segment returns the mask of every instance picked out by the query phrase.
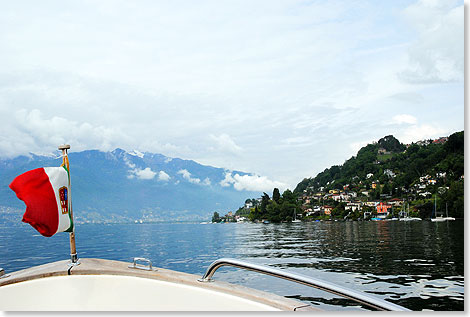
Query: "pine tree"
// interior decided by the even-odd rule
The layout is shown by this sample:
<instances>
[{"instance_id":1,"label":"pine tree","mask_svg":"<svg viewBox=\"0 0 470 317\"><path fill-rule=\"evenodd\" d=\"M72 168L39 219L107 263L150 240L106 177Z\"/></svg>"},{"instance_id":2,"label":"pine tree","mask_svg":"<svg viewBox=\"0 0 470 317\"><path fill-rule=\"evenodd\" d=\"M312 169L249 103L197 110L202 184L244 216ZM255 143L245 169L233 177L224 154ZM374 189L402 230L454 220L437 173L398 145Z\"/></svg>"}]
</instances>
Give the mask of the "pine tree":
<instances>
[{"instance_id":1,"label":"pine tree","mask_svg":"<svg viewBox=\"0 0 470 317\"><path fill-rule=\"evenodd\" d=\"M278 188L274 188L272 197L273 201L274 201L279 204L280 203L280 199L281 197L280 192Z\"/></svg>"}]
</instances>

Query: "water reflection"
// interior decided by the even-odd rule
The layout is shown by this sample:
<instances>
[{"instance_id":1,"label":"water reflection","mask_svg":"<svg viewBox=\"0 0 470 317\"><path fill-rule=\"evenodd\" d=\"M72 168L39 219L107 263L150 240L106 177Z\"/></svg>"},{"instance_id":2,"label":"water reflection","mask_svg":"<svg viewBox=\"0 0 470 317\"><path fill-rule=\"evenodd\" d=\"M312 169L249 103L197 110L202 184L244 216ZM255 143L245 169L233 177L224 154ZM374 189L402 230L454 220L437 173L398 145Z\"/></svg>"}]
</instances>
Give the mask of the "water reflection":
<instances>
[{"instance_id":1,"label":"water reflection","mask_svg":"<svg viewBox=\"0 0 470 317\"><path fill-rule=\"evenodd\" d=\"M275 225L251 224L151 224L81 225L77 227L77 248L80 257L99 258L129 261L135 256L148 257L155 266L197 274L202 274L211 262L220 257L233 257L288 270L372 294L414 310L463 310L464 304L464 224L462 220L446 223L389 221L385 222L319 222ZM27 225L11 227L0 226L0 264L7 272L68 258L68 238L64 233L45 239ZM301 300L324 309L337 309L341 307L352 309L361 309L356 304L327 293L270 277L231 268L218 269L215 278L248 286Z\"/></svg>"},{"instance_id":2,"label":"water reflection","mask_svg":"<svg viewBox=\"0 0 470 317\"><path fill-rule=\"evenodd\" d=\"M463 310L464 289L463 268L463 222L445 223L422 222L351 222L339 223L335 222L309 223L299 225L257 225L261 228L243 231L245 239L242 249L238 252L240 257L281 268L324 279L345 286L357 289L408 307L414 309ZM296 294L292 289L293 294L287 296L311 301L312 304L331 303L322 296L320 301L317 297ZM427 305L429 298L438 298L439 305ZM284 295L290 293L290 287L279 286ZM271 290L277 282L269 281ZM256 285L261 286L269 284L257 281ZM445 297L449 302L440 301Z\"/></svg>"}]
</instances>

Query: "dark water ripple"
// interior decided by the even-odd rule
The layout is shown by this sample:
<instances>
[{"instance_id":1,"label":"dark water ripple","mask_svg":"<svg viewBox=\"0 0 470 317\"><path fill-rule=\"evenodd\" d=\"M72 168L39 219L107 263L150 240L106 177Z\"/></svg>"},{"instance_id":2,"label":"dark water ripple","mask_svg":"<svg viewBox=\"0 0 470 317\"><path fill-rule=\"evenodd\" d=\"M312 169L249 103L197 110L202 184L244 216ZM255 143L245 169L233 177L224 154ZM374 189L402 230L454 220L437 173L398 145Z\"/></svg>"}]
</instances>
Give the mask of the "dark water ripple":
<instances>
[{"instance_id":1,"label":"dark water ripple","mask_svg":"<svg viewBox=\"0 0 470 317\"><path fill-rule=\"evenodd\" d=\"M156 266L201 275L213 260L223 257L231 257L267 265L324 280L371 294L414 310L464 310L464 222L433 223L429 221L413 222L391 222L323 222L274 225L250 224L192 224L170 223L150 224L78 225L77 230L77 248L79 257L100 258L127 261L136 256L149 258ZM68 258L69 250L67 235L62 233L46 239L27 225L7 226L0 224L0 266L9 272L49 262ZM351 309L362 309L357 304L327 293L271 277L229 268L223 268L216 272L215 278L271 292L291 298L295 298L326 310Z\"/></svg>"}]
</instances>

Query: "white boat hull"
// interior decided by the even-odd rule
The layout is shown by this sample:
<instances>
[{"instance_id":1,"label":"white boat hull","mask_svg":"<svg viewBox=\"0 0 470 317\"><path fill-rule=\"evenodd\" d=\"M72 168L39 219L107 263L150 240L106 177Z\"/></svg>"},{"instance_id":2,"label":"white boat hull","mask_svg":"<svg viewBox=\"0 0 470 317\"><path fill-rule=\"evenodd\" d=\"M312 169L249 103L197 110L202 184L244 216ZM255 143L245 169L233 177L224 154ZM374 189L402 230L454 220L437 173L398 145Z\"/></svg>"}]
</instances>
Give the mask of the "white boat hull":
<instances>
[{"instance_id":1,"label":"white boat hull","mask_svg":"<svg viewBox=\"0 0 470 317\"><path fill-rule=\"evenodd\" d=\"M442 222L455 220L455 218L451 217L439 217L435 218L431 218L431 221L434 222Z\"/></svg>"},{"instance_id":2,"label":"white boat hull","mask_svg":"<svg viewBox=\"0 0 470 317\"><path fill-rule=\"evenodd\" d=\"M70 276L56 276L32 280L0 287L1 309L5 311L31 310L46 311L180 311L238 311L242 310L255 311L278 311L274 307L236 296L207 289L181 284L131 276L97 275L72 275Z\"/></svg>"},{"instance_id":3,"label":"white boat hull","mask_svg":"<svg viewBox=\"0 0 470 317\"><path fill-rule=\"evenodd\" d=\"M422 221L422 219L417 217L407 217L405 218L401 218L398 220L403 221Z\"/></svg>"},{"instance_id":4,"label":"white boat hull","mask_svg":"<svg viewBox=\"0 0 470 317\"><path fill-rule=\"evenodd\" d=\"M241 286L220 281L206 282L198 282L199 276L163 269L142 270L128 267L130 263L98 259L80 259L81 264L72 268L68 276L68 261L60 261L12 273L8 276L0 279L0 310L5 311L265 311L288 310L312 310L311 306L295 300Z\"/></svg>"}]
</instances>

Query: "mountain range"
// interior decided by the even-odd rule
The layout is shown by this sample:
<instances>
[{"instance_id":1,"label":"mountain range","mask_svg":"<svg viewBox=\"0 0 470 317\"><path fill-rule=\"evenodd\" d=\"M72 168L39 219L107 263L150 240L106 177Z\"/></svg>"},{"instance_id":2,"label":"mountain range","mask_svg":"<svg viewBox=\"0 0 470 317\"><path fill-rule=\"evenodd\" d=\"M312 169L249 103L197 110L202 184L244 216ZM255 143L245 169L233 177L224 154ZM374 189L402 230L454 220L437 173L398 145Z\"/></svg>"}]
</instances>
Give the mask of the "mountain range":
<instances>
[{"instance_id":1,"label":"mountain range","mask_svg":"<svg viewBox=\"0 0 470 317\"><path fill-rule=\"evenodd\" d=\"M119 148L109 152L90 150L69 153L72 188L74 217L77 222L107 222L150 221L179 221L208 220L215 211L236 210L246 196L260 197L261 192L241 190L235 186L234 179L252 174L239 171L230 171L225 169L202 165L194 161L168 157L160 154L144 153L137 151L127 152ZM60 165L62 159L58 157L31 154L26 156L0 160L0 214L16 214L25 209L25 205L8 186L16 176L34 168Z\"/></svg>"}]
</instances>

